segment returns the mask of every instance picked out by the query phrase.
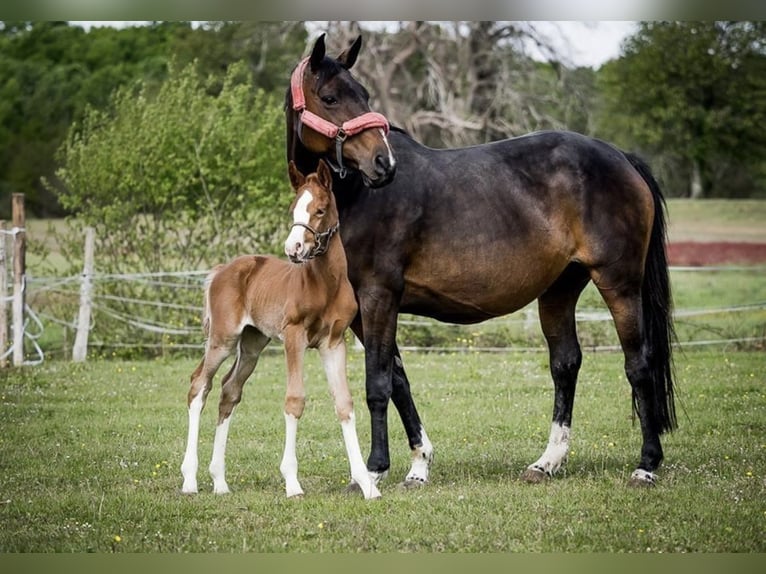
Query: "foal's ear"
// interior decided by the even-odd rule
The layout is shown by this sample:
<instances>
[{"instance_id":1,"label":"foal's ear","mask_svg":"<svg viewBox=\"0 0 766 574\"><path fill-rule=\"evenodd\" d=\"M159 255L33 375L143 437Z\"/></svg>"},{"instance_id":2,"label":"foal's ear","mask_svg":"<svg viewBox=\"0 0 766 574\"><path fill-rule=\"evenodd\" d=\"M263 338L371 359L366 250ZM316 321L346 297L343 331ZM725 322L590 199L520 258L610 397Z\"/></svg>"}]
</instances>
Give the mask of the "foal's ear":
<instances>
[{"instance_id":1,"label":"foal's ear","mask_svg":"<svg viewBox=\"0 0 766 574\"><path fill-rule=\"evenodd\" d=\"M357 59L362 43L362 37L360 34L350 47L345 50L339 55L337 59L342 66L347 69L351 69Z\"/></svg>"},{"instance_id":2,"label":"foal's ear","mask_svg":"<svg viewBox=\"0 0 766 574\"><path fill-rule=\"evenodd\" d=\"M288 168L288 173L291 184L295 191L297 192L300 187L304 184L305 180L304 176L298 169L294 162L295 161L290 160Z\"/></svg>"},{"instance_id":3,"label":"foal's ear","mask_svg":"<svg viewBox=\"0 0 766 574\"><path fill-rule=\"evenodd\" d=\"M326 50L325 43L325 34L323 33L316 40L309 60L310 64L310 68L312 72L316 72L320 65L325 55Z\"/></svg>"},{"instance_id":4,"label":"foal's ear","mask_svg":"<svg viewBox=\"0 0 766 574\"><path fill-rule=\"evenodd\" d=\"M323 159L320 159L317 169L317 174L319 182L325 189L330 190L332 189L332 176L329 168Z\"/></svg>"}]
</instances>

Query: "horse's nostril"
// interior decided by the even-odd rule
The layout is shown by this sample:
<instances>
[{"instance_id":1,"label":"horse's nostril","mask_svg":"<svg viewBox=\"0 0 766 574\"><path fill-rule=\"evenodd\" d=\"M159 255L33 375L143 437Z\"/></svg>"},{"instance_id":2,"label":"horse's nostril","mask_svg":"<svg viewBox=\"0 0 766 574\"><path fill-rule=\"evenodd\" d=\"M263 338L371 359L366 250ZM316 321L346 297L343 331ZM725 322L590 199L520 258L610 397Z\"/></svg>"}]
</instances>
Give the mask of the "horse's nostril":
<instances>
[{"instance_id":1,"label":"horse's nostril","mask_svg":"<svg viewBox=\"0 0 766 574\"><path fill-rule=\"evenodd\" d=\"M377 155L375 159L375 164L376 170L380 175L387 173L391 166L388 157L381 155Z\"/></svg>"}]
</instances>

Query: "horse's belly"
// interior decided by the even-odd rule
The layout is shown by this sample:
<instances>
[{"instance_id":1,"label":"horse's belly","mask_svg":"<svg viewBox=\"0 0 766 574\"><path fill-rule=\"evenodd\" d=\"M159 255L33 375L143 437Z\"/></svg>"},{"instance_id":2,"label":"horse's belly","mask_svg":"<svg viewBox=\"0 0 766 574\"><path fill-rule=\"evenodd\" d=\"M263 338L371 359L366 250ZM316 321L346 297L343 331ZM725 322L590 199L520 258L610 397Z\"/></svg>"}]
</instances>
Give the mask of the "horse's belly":
<instances>
[{"instance_id":1,"label":"horse's belly","mask_svg":"<svg viewBox=\"0 0 766 574\"><path fill-rule=\"evenodd\" d=\"M524 307L544 292L563 271L564 263L544 269L537 268L533 265L508 266L504 264L481 271L469 265L438 270L434 269L427 275L419 274L405 274L405 289L400 307L402 312L432 317L439 320L456 323L474 323L511 313Z\"/></svg>"}]
</instances>

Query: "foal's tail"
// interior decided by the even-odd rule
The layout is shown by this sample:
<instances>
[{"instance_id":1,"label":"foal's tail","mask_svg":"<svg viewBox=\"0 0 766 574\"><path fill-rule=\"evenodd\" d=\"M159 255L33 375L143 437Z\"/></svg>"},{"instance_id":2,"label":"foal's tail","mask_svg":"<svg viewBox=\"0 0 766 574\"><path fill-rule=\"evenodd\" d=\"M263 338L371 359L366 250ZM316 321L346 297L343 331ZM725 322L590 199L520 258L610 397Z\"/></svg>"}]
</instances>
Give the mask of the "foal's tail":
<instances>
[{"instance_id":1,"label":"foal's tail","mask_svg":"<svg viewBox=\"0 0 766 574\"><path fill-rule=\"evenodd\" d=\"M210 271L205 280L204 285L203 310L202 311L202 325L205 338L208 338L210 330L210 301L209 292L212 281L217 273L223 265L217 265Z\"/></svg>"},{"instance_id":2,"label":"foal's tail","mask_svg":"<svg viewBox=\"0 0 766 574\"><path fill-rule=\"evenodd\" d=\"M644 329L647 339L649 369L653 384L654 411L659 433L673 430L677 425L674 395L674 374L672 354L672 344L675 339L672 311L673 307L665 245L666 240L665 201L658 183L652 174L648 165L636 155L624 153L628 160L643 178L651 190L654 200L655 212L649 245L642 288L642 309ZM635 392L633 398L634 409L637 408Z\"/></svg>"}]
</instances>

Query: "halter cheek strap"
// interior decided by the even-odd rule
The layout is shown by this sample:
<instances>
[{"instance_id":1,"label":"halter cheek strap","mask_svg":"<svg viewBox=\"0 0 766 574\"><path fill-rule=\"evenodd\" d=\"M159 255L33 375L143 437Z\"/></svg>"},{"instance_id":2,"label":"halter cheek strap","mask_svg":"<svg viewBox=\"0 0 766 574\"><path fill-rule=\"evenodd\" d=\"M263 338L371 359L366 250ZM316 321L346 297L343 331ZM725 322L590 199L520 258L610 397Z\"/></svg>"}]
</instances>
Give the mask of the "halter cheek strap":
<instances>
[{"instance_id":1,"label":"halter cheek strap","mask_svg":"<svg viewBox=\"0 0 766 574\"><path fill-rule=\"evenodd\" d=\"M339 126L321 117L306 109L306 102L303 87L303 78L309 59L305 58L294 70L291 77L291 92L293 103L293 110L297 112L299 124L298 133L300 137L302 125L306 126L330 139L334 139L336 144L336 155L339 174L341 178L345 177L347 170L343 167L342 156L342 147L346 139L368 129L375 128L381 128L386 135L389 130L389 124L385 116L376 112L368 112L344 122Z\"/></svg>"},{"instance_id":2,"label":"halter cheek strap","mask_svg":"<svg viewBox=\"0 0 766 574\"><path fill-rule=\"evenodd\" d=\"M318 232L307 224L297 222L292 225L292 227L302 227L309 231L314 235L315 241L314 247L304 259L312 259L318 256L325 254L329 248L330 239L339 230L339 222L337 222L327 230L323 232Z\"/></svg>"}]
</instances>

